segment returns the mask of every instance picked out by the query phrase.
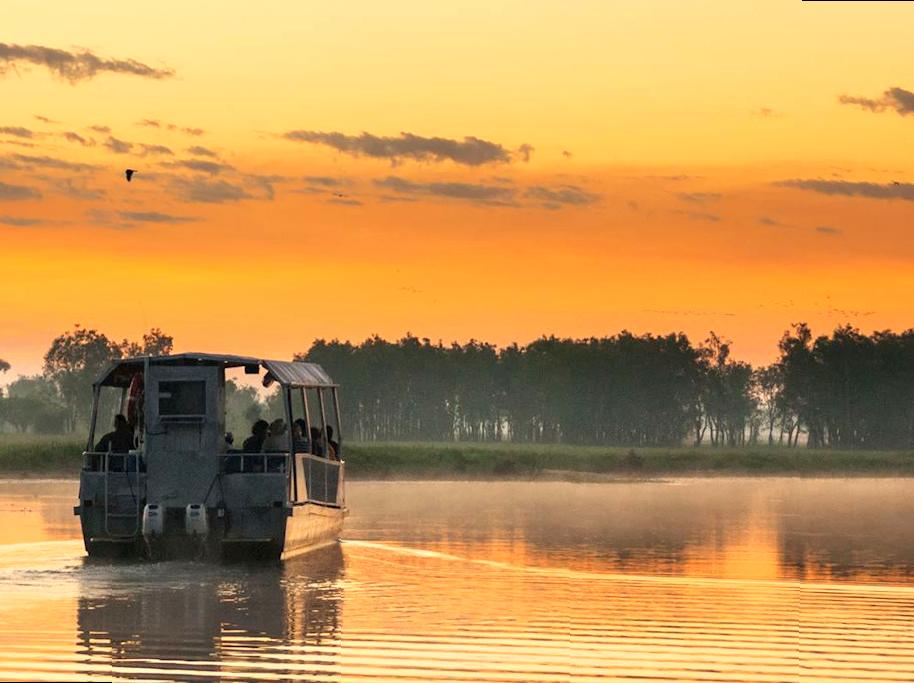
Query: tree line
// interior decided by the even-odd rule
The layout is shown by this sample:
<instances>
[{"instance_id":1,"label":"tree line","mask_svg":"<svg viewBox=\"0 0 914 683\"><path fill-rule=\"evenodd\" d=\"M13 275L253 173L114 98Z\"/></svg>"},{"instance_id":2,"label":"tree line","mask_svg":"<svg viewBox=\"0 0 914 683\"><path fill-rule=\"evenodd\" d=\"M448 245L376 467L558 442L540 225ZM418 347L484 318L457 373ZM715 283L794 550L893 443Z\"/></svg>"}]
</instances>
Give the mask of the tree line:
<instances>
[{"instance_id":1,"label":"tree line","mask_svg":"<svg viewBox=\"0 0 914 683\"><path fill-rule=\"evenodd\" d=\"M359 344L319 339L295 358L320 363L343 388L341 401L343 433L357 440L498 441L637 446L666 446L704 443L719 447L760 443L831 448L914 448L914 330L865 334L849 325L815 338L806 324L797 324L781 336L776 362L757 368L731 357L731 343L713 333L697 346L681 333L658 335L622 332L614 336L584 339L542 338L523 346L516 344L501 348L481 341L447 345L410 335L393 342L374 336ZM0 428L47 433L85 429L91 404L91 382L112 359L133 355L170 353L174 340L156 327L137 341L113 341L99 331L78 327L54 339L44 358L43 373L14 380L0 399ZM226 391L228 423L241 426L273 411L276 398L229 382ZM9 371L9 364L0 360L0 372Z\"/></svg>"}]
</instances>

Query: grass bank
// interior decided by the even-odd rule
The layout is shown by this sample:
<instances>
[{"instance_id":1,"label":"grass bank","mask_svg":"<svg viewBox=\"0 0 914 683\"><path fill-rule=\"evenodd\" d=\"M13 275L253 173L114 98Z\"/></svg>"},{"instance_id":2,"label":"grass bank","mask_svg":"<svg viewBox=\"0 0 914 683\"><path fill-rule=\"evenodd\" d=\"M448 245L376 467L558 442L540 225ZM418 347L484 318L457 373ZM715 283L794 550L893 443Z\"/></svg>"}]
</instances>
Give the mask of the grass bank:
<instances>
[{"instance_id":1,"label":"grass bank","mask_svg":"<svg viewBox=\"0 0 914 683\"><path fill-rule=\"evenodd\" d=\"M412 478L526 478L595 479L616 477L705 474L756 475L914 475L914 451L848 451L771 448L764 446L733 449L693 448L640 448L590 447L544 444L350 443L344 445L349 477L355 479ZM85 438L0 434L0 473L77 474Z\"/></svg>"}]
</instances>

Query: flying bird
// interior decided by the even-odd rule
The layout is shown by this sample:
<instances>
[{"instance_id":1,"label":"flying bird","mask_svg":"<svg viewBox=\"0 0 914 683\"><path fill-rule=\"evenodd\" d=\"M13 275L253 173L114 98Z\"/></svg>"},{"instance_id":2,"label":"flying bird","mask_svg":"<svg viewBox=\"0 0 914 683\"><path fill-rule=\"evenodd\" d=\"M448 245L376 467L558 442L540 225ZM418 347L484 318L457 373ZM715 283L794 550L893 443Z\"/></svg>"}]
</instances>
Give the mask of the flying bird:
<instances>
[{"instance_id":1,"label":"flying bird","mask_svg":"<svg viewBox=\"0 0 914 683\"><path fill-rule=\"evenodd\" d=\"M136 170L134 169L129 169L129 168L125 170L125 176L127 181L130 182L133 176L136 172Z\"/></svg>"}]
</instances>

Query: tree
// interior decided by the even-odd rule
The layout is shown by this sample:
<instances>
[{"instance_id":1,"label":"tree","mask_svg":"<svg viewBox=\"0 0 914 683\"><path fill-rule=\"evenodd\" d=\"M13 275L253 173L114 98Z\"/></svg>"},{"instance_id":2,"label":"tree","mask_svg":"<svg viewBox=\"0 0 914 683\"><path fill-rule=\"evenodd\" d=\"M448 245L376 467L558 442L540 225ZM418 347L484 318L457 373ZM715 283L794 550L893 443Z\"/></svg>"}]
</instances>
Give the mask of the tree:
<instances>
[{"instance_id":1,"label":"tree","mask_svg":"<svg viewBox=\"0 0 914 683\"><path fill-rule=\"evenodd\" d=\"M72 331L65 332L54 339L44 358L44 376L55 383L60 398L68 413L68 427L72 431L78 423L88 418L92 392L91 386L108 364L126 355L167 354L172 350L173 339L158 328L154 328L144 335L141 342L132 342L125 339L118 344L97 330L84 328L77 324Z\"/></svg>"},{"instance_id":2,"label":"tree","mask_svg":"<svg viewBox=\"0 0 914 683\"><path fill-rule=\"evenodd\" d=\"M11 369L11 365L6 361L1 358L0 359L0 373L4 373L10 370Z\"/></svg>"}]
</instances>

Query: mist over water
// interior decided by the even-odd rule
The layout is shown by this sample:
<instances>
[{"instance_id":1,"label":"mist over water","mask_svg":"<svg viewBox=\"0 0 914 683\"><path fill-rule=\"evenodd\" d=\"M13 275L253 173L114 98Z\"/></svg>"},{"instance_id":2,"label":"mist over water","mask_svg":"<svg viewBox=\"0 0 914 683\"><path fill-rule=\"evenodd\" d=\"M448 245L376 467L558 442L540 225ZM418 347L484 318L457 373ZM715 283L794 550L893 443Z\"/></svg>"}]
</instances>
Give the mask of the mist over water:
<instances>
[{"instance_id":1,"label":"mist over water","mask_svg":"<svg viewBox=\"0 0 914 683\"><path fill-rule=\"evenodd\" d=\"M759 479L696 479L620 483L354 482L349 489L350 514L342 544L273 566L88 562L82 551L77 520L72 514L77 484L66 481L0 482L0 679L237 680L615 680L777 681L786 680L914 680L914 479Z\"/></svg>"}]
</instances>

